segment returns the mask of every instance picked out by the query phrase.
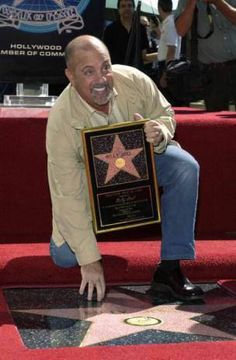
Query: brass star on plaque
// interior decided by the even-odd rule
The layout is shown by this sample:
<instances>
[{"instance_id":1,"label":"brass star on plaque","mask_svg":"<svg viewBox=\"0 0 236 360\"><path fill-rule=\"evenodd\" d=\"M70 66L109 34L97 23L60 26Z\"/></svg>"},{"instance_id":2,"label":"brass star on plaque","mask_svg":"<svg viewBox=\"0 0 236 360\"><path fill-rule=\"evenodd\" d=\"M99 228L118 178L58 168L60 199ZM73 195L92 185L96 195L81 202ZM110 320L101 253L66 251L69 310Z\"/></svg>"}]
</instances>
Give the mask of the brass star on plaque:
<instances>
[{"instance_id":1,"label":"brass star on plaque","mask_svg":"<svg viewBox=\"0 0 236 360\"><path fill-rule=\"evenodd\" d=\"M132 161L143 149L143 148L130 149L126 149L122 143L118 135L115 135L115 139L111 153L99 154L94 156L108 164L108 168L105 181L105 184L109 182L114 176L122 170L138 178L141 178L135 166Z\"/></svg>"}]
</instances>

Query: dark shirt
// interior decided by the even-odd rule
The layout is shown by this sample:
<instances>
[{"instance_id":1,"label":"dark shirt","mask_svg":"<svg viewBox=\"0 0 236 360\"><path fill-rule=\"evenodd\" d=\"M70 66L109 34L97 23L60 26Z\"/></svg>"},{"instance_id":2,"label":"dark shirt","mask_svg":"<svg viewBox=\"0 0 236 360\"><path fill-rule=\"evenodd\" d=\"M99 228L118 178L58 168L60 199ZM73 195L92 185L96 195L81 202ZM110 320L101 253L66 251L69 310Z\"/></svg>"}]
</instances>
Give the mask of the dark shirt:
<instances>
[{"instance_id":1,"label":"dark shirt","mask_svg":"<svg viewBox=\"0 0 236 360\"><path fill-rule=\"evenodd\" d=\"M120 20L117 20L107 26L104 32L103 40L106 45L107 46L111 56L111 60L113 64L125 64L125 60L126 52L128 45L130 34L127 30L122 24ZM146 29L144 25L140 24L140 47L141 51L145 49L148 51L149 46L148 41ZM132 47L129 60L125 65L134 65L135 51L135 40Z\"/></svg>"}]
</instances>

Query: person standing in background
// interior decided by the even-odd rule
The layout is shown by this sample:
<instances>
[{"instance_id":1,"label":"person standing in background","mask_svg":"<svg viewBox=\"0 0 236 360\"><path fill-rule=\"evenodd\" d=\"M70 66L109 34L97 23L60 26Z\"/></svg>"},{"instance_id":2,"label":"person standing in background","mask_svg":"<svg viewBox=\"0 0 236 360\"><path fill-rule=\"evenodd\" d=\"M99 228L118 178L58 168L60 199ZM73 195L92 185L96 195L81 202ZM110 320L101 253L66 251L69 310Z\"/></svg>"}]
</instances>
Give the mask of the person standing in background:
<instances>
[{"instance_id":1,"label":"person standing in background","mask_svg":"<svg viewBox=\"0 0 236 360\"><path fill-rule=\"evenodd\" d=\"M155 59L151 62L144 62L143 70L147 75L151 77L154 82L157 83L158 66L157 55L158 48L160 35L161 34L160 25L158 18L155 16L153 16L149 18L146 16L141 16L140 19L141 23L145 26L147 34L148 42L149 46L147 50L147 54L153 54L154 58Z\"/></svg>"},{"instance_id":2,"label":"person standing in background","mask_svg":"<svg viewBox=\"0 0 236 360\"><path fill-rule=\"evenodd\" d=\"M205 89L205 93L204 97L205 107L207 111L217 111L228 110L231 102L236 106L236 0L179 0L175 15L176 28L179 35L185 36L191 27L194 15L195 7L198 12L197 20L198 44L198 60L204 77ZM207 5L210 10L210 14L208 14ZM209 31L212 26L212 32Z\"/></svg>"},{"instance_id":3,"label":"person standing in background","mask_svg":"<svg viewBox=\"0 0 236 360\"><path fill-rule=\"evenodd\" d=\"M172 0L158 0L158 9L162 22L161 29L161 33L159 42L158 53L158 79L159 77L158 85L160 89L169 102L174 106L178 106L187 105L181 101L177 100L173 94L169 91L166 79L166 75L165 71L167 66L170 61L176 60L180 58L181 50L181 36L178 35L176 30L173 12L173 5Z\"/></svg>"},{"instance_id":4,"label":"person standing in background","mask_svg":"<svg viewBox=\"0 0 236 360\"><path fill-rule=\"evenodd\" d=\"M109 51L111 58L112 64L124 64L134 66L133 62L135 58L135 45L134 43L131 49L131 54L128 62L126 62L126 53L128 46L132 25L135 9L135 5L134 0L118 0L117 5L118 10L119 14L119 19L110 24L105 28L103 36L103 40L107 47ZM157 53L148 53L149 46L147 34L145 26L140 22L140 36L141 58L141 63L143 64L152 63L156 58Z\"/></svg>"},{"instance_id":5,"label":"person standing in background","mask_svg":"<svg viewBox=\"0 0 236 360\"><path fill-rule=\"evenodd\" d=\"M157 49L158 51L160 37L161 33L161 25L158 17L154 15L152 16L151 16L149 21L150 23L150 36L152 40L155 44L155 49Z\"/></svg>"}]
</instances>

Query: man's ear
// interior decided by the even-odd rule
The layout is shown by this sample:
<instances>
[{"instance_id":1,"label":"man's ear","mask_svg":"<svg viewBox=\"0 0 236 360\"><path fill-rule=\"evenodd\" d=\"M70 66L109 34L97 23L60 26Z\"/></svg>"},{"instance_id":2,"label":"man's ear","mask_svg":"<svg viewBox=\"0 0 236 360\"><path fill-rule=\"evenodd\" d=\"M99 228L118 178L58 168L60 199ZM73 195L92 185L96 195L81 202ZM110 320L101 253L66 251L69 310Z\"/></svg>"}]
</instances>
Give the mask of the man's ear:
<instances>
[{"instance_id":1,"label":"man's ear","mask_svg":"<svg viewBox=\"0 0 236 360\"><path fill-rule=\"evenodd\" d=\"M65 74L67 78L70 82L73 86L73 76L71 72L67 67L65 70Z\"/></svg>"}]
</instances>

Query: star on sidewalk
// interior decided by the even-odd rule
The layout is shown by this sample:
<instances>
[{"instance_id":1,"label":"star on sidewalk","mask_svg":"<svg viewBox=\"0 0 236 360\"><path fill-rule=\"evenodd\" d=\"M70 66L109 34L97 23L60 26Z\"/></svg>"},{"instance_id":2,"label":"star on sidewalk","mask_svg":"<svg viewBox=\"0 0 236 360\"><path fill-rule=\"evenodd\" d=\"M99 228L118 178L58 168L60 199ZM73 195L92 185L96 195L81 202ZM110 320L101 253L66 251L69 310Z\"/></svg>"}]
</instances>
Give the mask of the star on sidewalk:
<instances>
[{"instance_id":1,"label":"star on sidewalk","mask_svg":"<svg viewBox=\"0 0 236 360\"><path fill-rule=\"evenodd\" d=\"M112 178L122 170L135 177L140 178L140 176L137 170L132 161L143 149L143 148L130 149L126 149L122 143L118 135L116 135L112 150L110 153L100 154L94 156L108 164L108 168L105 181L105 184L109 182Z\"/></svg>"},{"instance_id":2,"label":"star on sidewalk","mask_svg":"<svg viewBox=\"0 0 236 360\"><path fill-rule=\"evenodd\" d=\"M133 336L144 335L146 330L153 331L155 339L161 334L168 334L168 336L190 336L208 339L234 340L236 335L229 331L224 327L217 325L217 319L219 322L225 321L225 316L224 312L228 311L232 313L234 312L236 300L227 304L223 303L182 305L172 304L167 304L155 306L145 297L141 298L137 298L131 293L123 293L118 290L111 289L108 293L104 302L97 304L82 305L78 307L54 309L27 309L13 310L22 313L39 315L47 317L65 318L75 320L82 324L85 320L89 327L81 340L80 347L102 344L111 341L117 341L122 338ZM148 326L143 325L139 326L131 325L127 324L127 319L137 317L141 319L152 319L157 319L157 322ZM230 330L233 324L228 323ZM218 320L217 313L221 313Z\"/></svg>"}]
</instances>

